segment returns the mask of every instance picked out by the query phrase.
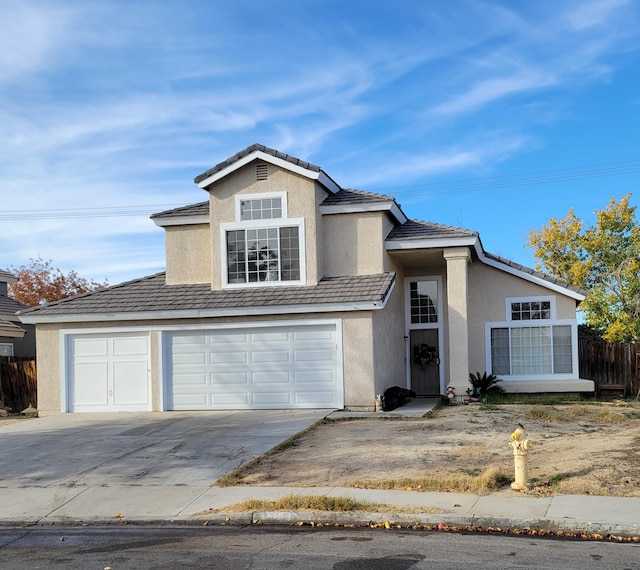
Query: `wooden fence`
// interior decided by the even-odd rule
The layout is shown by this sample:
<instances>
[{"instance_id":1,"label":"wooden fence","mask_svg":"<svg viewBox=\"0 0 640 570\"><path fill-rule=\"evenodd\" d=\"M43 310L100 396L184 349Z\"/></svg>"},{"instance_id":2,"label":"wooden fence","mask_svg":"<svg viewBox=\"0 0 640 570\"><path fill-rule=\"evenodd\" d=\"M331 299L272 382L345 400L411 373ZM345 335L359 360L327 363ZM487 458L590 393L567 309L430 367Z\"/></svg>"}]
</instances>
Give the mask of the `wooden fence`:
<instances>
[{"instance_id":1,"label":"wooden fence","mask_svg":"<svg viewBox=\"0 0 640 570\"><path fill-rule=\"evenodd\" d=\"M36 363L34 359L26 357L0 357L0 399L15 412L20 412L30 405L37 406L37 388Z\"/></svg>"},{"instance_id":2,"label":"wooden fence","mask_svg":"<svg viewBox=\"0 0 640 570\"><path fill-rule=\"evenodd\" d=\"M597 393L620 392L625 396L636 396L640 387L640 348L639 343L612 343L594 340L580 340L578 344L580 377L582 378L594 380Z\"/></svg>"}]
</instances>

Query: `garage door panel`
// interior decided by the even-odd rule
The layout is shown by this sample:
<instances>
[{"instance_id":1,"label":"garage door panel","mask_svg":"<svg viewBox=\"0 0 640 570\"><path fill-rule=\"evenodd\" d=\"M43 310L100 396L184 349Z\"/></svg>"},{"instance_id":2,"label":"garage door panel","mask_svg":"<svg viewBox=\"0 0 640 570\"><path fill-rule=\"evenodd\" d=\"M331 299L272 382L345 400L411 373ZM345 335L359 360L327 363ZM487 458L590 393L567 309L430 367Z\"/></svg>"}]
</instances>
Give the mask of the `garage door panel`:
<instances>
[{"instance_id":1,"label":"garage door panel","mask_svg":"<svg viewBox=\"0 0 640 570\"><path fill-rule=\"evenodd\" d=\"M113 355L118 356L137 355L146 357L147 353L147 339L140 337L126 337L120 338L116 337L112 339L113 347Z\"/></svg>"},{"instance_id":2,"label":"garage door panel","mask_svg":"<svg viewBox=\"0 0 640 570\"><path fill-rule=\"evenodd\" d=\"M211 374L211 384L223 386L232 385L241 385L248 386L250 383L250 372L227 372L223 371L223 372Z\"/></svg>"},{"instance_id":3,"label":"garage door panel","mask_svg":"<svg viewBox=\"0 0 640 570\"><path fill-rule=\"evenodd\" d=\"M280 408L309 407L341 407L341 390L338 385L339 380L338 369L336 324L315 325L294 325L235 330L223 329L206 331L198 336L188 331L167 334L168 405L169 409ZM199 390L196 385L185 383L185 376L197 373L206 379L199 389L204 398L185 397L188 392ZM185 359L184 354L207 353L206 363Z\"/></svg>"},{"instance_id":4,"label":"garage door panel","mask_svg":"<svg viewBox=\"0 0 640 570\"><path fill-rule=\"evenodd\" d=\"M192 353L179 353L174 355L174 361L179 364L183 365L187 365L191 364L196 365L202 365L206 363L208 355L203 352L194 352Z\"/></svg>"},{"instance_id":5,"label":"garage door panel","mask_svg":"<svg viewBox=\"0 0 640 570\"><path fill-rule=\"evenodd\" d=\"M300 362L304 363L311 362L333 362L333 356L334 352L330 349L316 350L304 349L306 350L296 350L294 353L294 358L295 362Z\"/></svg>"},{"instance_id":6,"label":"garage door panel","mask_svg":"<svg viewBox=\"0 0 640 570\"><path fill-rule=\"evenodd\" d=\"M296 371L294 374L294 383L299 384L317 385L319 384L331 386L334 386L336 382L335 375L332 370L306 370L302 371Z\"/></svg>"},{"instance_id":7,"label":"garage door panel","mask_svg":"<svg viewBox=\"0 0 640 570\"><path fill-rule=\"evenodd\" d=\"M174 384L184 386L192 386L201 387L207 385L208 381L207 373L195 373L191 374L185 373L174 375Z\"/></svg>"},{"instance_id":8,"label":"garage door panel","mask_svg":"<svg viewBox=\"0 0 640 570\"><path fill-rule=\"evenodd\" d=\"M252 362L257 363L284 363L289 362L290 358L290 354L289 350L273 350L269 351L254 351L252 354Z\"/></svg>"},{"instance_id":9,"label":"garage door panel","mask_svg":"<svg viewBox=\"0 0 640 570\"><path fill-rule=\"evenodd\" d=\"M73 387L75 397L73 398L77 406L103 406L108 404L108 389L107 385L108 371L108 365L103 362L96 362L94 363L80 363L76 365Z\"/></svg>"},{"instance_id":10,"label":"garage door panel","mask_svg":"<svg viewBox=\"0 0 640 570\"><path fill-rule=\"evenodd\" d=\"M71 335L67 338L68 353L67 369L68 407L69 411L86 412L117 411L147 411L151 406L149 379L149 362L148 335L136 333L110 333L106 332Z\"/></svg>"},{"instance_id":11,"label":"garage door panel","mask_svg":"<svg viewBox=\"0 0 640 570\"><path fill-rule=\"evenodd\" d=\"M105 357L108 353L108 339L104 338L78 338L74 340L73 352L76 358L81 358L85 357L94 358Z\"/></svg>"},{"instance_id":12,"label":"garage door panel","mask_svg":"<svg viewBox=\"0 0 640 570\"><path fill-rule=\"evenodd\" d=\"M210 362L213 364L221 363L222 364L245 364L248 362L249 356L246 351L219 351L221 352L212 351L210 354Z\"/></svg>"}]
</instances>

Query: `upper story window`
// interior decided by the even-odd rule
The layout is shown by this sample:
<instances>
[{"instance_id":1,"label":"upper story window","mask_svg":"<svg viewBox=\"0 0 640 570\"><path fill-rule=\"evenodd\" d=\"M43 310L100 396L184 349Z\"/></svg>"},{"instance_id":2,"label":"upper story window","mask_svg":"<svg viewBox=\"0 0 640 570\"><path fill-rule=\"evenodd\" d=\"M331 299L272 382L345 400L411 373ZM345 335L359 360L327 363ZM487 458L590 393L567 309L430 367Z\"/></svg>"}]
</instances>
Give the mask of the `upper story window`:
<instances>
[{"instance_id":1,"label":"upper story window","mask_svg":"<svg viewBox=\"0 0 640 570\"><path fill-rule=\"evenodd\" d=\"M223 286L249 286L287 284L302 284L304 280L304 220L287 218L286 193L272 193L274 194L242 195L236 198L236 222L221 225L221 235L223 247Z\"/></svg>"},{"instance_id":2,"label":"upper story window","mask_svg":"<svg viewBox=\"0 0 640 570\"><path fill-rule=\"evenodd\" d=\"M512 300L508 302L510 316L510 320L514 321L531 320L550 320L552 317L552 300L548 299L541 299L539 300Z\"/></svg>"},{"instance_id":3,"label":"upper story window","mask_svg":"<svg viewBox=\"0 0 640 570\"><path fill-rule=\"evenodd\" d=\"M242 221L268 219L278 219L283 217L282 197L274 197L270 198L240 199L239 203L240 211L240 218Z\"/></svg>"}]
</instances>

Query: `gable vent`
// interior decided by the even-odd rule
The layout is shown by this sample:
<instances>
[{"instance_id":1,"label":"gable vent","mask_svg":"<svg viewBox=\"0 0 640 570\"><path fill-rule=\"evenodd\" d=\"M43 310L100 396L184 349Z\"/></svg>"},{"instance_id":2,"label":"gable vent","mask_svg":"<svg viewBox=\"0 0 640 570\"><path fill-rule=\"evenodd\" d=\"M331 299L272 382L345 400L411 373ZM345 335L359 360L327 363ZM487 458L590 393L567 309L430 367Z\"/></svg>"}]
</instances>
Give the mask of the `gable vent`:
<instances>
[{"instance_id":1,"label":"gable vent","mask_svg":"<svg viewBox=\"0 0 640 570\"><path fill-rule=\"evenodd\" d=\"M269 172L268 171L268 164L266 163L261 163L256 165L256 181L267 180Z\"/></svg>"}]
</instances>

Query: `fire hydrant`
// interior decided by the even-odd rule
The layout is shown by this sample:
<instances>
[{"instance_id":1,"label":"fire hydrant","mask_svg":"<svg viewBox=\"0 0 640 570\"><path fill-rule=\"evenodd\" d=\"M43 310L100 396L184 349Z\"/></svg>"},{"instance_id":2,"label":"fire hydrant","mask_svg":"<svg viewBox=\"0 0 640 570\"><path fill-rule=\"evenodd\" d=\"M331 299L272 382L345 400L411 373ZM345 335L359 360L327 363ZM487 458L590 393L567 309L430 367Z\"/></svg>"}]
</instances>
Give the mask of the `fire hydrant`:
<instances>
[{"instance_id":1,"label":"fire hydrant","mask_svg":"<svg viewBox=\"0 0 640 570\"><path fill-rule=\"evenodd\" d=\"M526 457L533 444L530 440L527 439L527 435L523 427L519 426L511 435L511 441L507 444L513 448L515 467L515 481L511 484L511 488L515 490L525 490L528 486L528 473Z\"/></svg>"}]
</instances>

